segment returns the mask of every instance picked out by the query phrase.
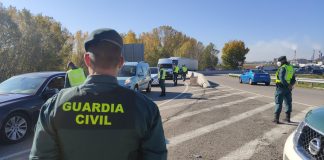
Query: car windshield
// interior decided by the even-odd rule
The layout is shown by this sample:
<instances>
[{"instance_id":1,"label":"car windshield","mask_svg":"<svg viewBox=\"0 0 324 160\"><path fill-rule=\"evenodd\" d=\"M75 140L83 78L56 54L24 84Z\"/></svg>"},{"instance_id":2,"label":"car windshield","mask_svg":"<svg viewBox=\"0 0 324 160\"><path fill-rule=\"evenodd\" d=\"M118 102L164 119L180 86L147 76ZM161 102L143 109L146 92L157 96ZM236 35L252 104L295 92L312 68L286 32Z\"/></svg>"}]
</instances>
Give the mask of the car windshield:
<instances>
[{"instance_id":1,"label":"car windshield","mask_svg":"<svg viewBox=\"0 0 324 160\"><path fill-rule=\"evenodd\" d=\"M131 77L136 75L136 66L130 66L124 65L121 69L118 74L118 77Z\"/></svg>"},{"instance_id":2,"label":"car windshield","mask_svg":"<svg viewBox=\"0 0 324 160\"><path fill-rule=\"evenodd\" d=\"M17 77L13 77L5 81L0 84L0 93L4 93L23 94L35 94L37 91L39 89L46 79L47 78L41 77L33 77L15 76Z\"/></svg>"},{"instance_id":3,"label":"car windshield","mask_svg":"<svg viewBox=\"0 0 324 160\"><path fill-rule=\"evenodd\" d=\"M158 73L158 69L156 68L150 68L151 75L152 74L157 74Z\"/></svg>"},{"instance_id":4,"label":"car windshield","mask_svg":"<svg viewBox=\"0 0 324 160\"><path fill-rule=\"evenodd\" d=\"M252 70L253 73L267 73L262 70Z\"/></svg>"},{"instance_id":5,"label":"car windshield","mask_svg":"<svg viewBox=\"0 0 324 160\"><path fill-rule=\"evenodd\" d=\"M163 68L172 68L174 66L171 64L160 64L160 67Z\"/></svg>"}]
</instances>

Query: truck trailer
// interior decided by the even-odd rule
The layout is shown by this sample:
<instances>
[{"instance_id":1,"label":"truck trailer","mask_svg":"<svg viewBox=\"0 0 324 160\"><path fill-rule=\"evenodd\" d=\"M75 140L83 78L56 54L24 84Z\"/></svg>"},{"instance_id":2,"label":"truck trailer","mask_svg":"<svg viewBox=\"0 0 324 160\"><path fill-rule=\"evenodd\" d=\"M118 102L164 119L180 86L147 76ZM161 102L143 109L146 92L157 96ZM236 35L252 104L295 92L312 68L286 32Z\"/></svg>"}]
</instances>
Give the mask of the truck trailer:
<instances>
[{"instance_id":1,"label":"truck trailer","mask_svg":"<svg viewBox=\"0 0 324 160\"><path fill-rule=\"evenodd\" d=\"M168 58L171 59L173 64L174 64L180 67L183 65L187 65L185 66L189 69L187 70L193 71L197 71L198 69L198 60L188 58L176 57L172 57Z\"/></svg>"}]
</instances>

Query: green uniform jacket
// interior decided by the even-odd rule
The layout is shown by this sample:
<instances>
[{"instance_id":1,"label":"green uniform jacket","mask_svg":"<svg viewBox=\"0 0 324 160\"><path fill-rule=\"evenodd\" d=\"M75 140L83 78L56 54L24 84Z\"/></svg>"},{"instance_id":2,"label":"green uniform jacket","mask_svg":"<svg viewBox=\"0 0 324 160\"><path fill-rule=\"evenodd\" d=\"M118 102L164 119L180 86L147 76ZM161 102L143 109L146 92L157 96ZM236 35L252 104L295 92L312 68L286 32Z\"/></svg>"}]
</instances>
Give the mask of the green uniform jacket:
<instances>
[{"instance_id":1,"label":"green uniform jacket","mask_svg":"<svg viewBox=\"0 0 324 160\"><path fill-rule=\"evenodd\" d=\"M116 77L100 75L94 75L88 77L85 83L77 87L68 88L61 91L46 102L41 109L39 118L37 124L36 131L30 155L30 160L116 160L163 160L167 159L167 152L164 134L159 110L155 103L144 95L140 94L119 86Z\"/></svg>"},{"instance_id":2,"label":"green uniform jacket","mask_svg":"<svg viewBox=\"0 0 324 160\"><path fill-rule=\"evenodd\" d=\"M281 82L281 85L279 85L279 90L280 88L283 89L287 89L289 85L285 78L286 73L286 69L283 67L281 67L279 71L279 78ZM294 74L291 80L290 84L293 85L294 85L296 81L295 76L295 74Z\"/></svg>"}]
</instances>

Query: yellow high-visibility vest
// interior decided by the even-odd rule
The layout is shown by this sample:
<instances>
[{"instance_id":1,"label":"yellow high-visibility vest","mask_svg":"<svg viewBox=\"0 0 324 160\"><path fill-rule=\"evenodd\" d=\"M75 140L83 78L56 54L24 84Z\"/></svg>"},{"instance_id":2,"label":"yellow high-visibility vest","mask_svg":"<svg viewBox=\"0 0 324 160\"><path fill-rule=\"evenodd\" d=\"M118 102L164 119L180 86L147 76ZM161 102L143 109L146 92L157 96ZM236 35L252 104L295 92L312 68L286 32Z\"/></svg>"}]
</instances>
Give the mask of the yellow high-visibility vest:
<instances>
[{"instance_id":1,"label":"yellow high-visibility vest","mask_svg":"<svg viewBox=\"0 0 324 160\"><path fill-rule=\"evenodd\" d=\"M160 69L160 71L158 75L158 79L165 80L166 74L166 70L164 69ZM162 70L162 77L160 76L161 72Z\"/></svg>"},{"instance_id":2,"label":"yellow high-visibility vest","mask_svg":"<svg viewBox=\"0 0 324 160\"><path fill-rule=\"evenodd\" d=\"M84 83L84 82L86 78L86 77L82 68L77 68L79 69L72 69L68 71L67 70L68 79L70 83L70 84L72 87L77 86Z\"/></svg>"},{"instance_id":3,"label":"yellow high-visibility vest","mask_svg":"<svg viewBox=\"0 0 324 160\"><path fill-rule=\"evenodd\" d=\"M285 75L285 79L289 85L294 74L294 69L292 65L287 65L285 64L283 65L279 68L278 69L276 73L276 83L281 83L281 80L279 78L279 72L281 68L285 68L286 72Z\"/></svg>"},{"instance_id":4,"label":"yellow high-visibility vest","mask_svg":"<svg viewBox=\"0 0 324 160\"><path fill-rule=\"evenodd\" d=\"M187 67L183 66L185 67L182 67L182 72L187 72Z\"/></svg>"},{"instance_id":5,"label":"yellow high-visibility vest","mask_svg":"<svg viewBox=\"0 0 324 160\"><path fill-rule=\"evenodd\" d=\"M174 72L175 73L179 73L179 68L180 67L176 66L175 65L173 73Z\"/></svg>"}]
</instances>

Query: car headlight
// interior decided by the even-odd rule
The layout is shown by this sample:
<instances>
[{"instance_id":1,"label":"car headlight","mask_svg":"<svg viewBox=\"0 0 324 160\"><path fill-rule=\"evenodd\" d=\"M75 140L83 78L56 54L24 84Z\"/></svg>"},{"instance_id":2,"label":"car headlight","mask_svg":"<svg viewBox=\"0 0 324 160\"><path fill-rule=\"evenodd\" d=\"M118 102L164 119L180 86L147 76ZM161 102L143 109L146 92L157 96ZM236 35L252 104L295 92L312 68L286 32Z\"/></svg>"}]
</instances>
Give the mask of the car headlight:
<instances>
[{"instance_id":1,"label":"car headlight","mask_svg":"<svg viewBox=\"0 0 324 160\"><path fill-rule=\"evenodd\" d=\"M295 134L293 138L293 142L295 147L298 145L298 141L302 132L303 129L306 124L303 120L302 123L301 121L297 128Z\"/></svg>"},{"instance_id":2,"label":"car headlight","mask_svg":"<svg viewBox=\"0 0 324 160\"><path fill-rule=\"evenodd\" d=\"M124 85L129 85L131 83L131 79L129 78L130 79L126 79L124 83Z\"/></svg>"}]
</instances>

